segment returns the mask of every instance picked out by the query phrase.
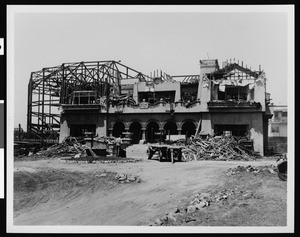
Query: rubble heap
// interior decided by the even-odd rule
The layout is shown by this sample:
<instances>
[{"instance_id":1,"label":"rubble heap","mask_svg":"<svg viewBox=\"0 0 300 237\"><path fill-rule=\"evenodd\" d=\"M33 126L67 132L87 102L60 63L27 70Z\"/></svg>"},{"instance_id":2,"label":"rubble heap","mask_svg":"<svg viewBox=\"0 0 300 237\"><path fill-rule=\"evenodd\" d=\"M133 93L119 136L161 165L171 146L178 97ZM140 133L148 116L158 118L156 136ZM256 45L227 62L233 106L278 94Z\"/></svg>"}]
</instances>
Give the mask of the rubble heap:
<instances>
[{"instance_id":1,"label":"rubble heap","mask_svg":"<svg viewBox=\"0 0 300 237\"><path fill-rule=\"evenodd\" d=\"M248 149L240 143L241 139L239 139L233 136L217 136L213 137L210 137L206 139L196 137L191 139L186 140L186 147L182 150L183 156L183 160L187 161L196 160L252 160L256 158L258 154L253 151Z\"/></svg>"},{"instance_id":2,"label":"rubble heap","mask_svg":"<svg viewBox=\"0 0 300 237\"><path fill-rule=\"evenodd\" d=\"M87 156L87 151L88 149L92 156L96 155L94 153L88 146L80 144L76 139L76 138L70 136L65 138L62 142L62 143L51 146L45 150L42 150L36 153L37 156L44 156L48 157L57 156L65 157L70 156L75 156L76 158L83 157Z\"/></svg>"},{"instance_id":3,"label":"rubble heap","mask_svg":"<svg viewBox=\"0 0 300 237\"><path fill-rule=\"evenodd\" d=\"M141 179L137 176L134 175L121 173L122 174L116 174L115 179L119 181L119 183L123 183L136 182L140 183L141 181Z\"/></svg>"},{"instance_id":4,"label":"rubble heap","mask_svg":"<svg viewBox=\"0 0 300 237\"><path fill-rule=\"evenodd\" d=\"M243 166L238 166L234 168L231 168L226 171L226 173L228 176L233 175L244 172L248 172L258 174L256 173L261 173L265 172L273 174L275 174L277 173L277 169L275 165L264 166L254 167L250 165L249 165L245 167Z\"/></svg>"}]
</instances>

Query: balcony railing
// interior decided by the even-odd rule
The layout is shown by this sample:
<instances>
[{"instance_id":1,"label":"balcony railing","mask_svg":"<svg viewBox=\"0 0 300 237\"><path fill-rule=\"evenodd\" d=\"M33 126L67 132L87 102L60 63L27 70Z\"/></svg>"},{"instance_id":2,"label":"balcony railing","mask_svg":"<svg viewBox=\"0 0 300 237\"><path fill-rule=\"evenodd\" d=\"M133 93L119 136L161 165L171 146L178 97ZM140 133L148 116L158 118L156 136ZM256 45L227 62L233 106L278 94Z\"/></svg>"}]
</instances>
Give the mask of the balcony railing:
<instances>
[{"instance_id":1,"label":"balcony railing","mask_svg":"<svg viewBox=\"0 0 300 237\"><path fill-rule=\"evenodd\" d=\"M67 111L70 110L99 110L101 106L99 105L101 104L63 104L62 106L63 110Z\"/></svg>"},{"instance_id":2,"label":"balcony railing","mask_svg":"<svg viewBox=\"0 0 300 237\"><path fill-rule=\"evenodd\" d=\"M242 108L251 109L259 109L261 108L261 104L259 102L245 101L241 101L231 100L223 101L219 100L217 101L211 101L207 103L209 109L244 109Z\"/></svg>"}]
</instances>

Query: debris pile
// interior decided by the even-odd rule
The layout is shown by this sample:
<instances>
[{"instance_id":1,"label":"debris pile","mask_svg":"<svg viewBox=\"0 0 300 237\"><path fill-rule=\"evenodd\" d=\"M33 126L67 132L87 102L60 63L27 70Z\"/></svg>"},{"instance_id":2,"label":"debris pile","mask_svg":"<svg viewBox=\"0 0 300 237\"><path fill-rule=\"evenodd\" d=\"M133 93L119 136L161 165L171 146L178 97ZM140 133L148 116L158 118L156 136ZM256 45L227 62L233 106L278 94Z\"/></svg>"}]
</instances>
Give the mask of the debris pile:
<instances>
[{"instance_id":1,"label":"debris pile","mask_svg":"<svg viewBox=\"0 0 300 237\"><path fill-rule=\"evenodd\" d=\"M254 167L250 165L249 165L245 167L243 166L236 166L238 167L228 169L226 172L227 175L233 175L244 172L258 173L267 172L272 174L276 174L277 173L277 169L276 166L273 165L265 166Z\"/></svg>"},{"instance_id":2,"label":"debris pile","mask_svg":"<svg viewBox=\"0 0 300 237\"><path fill-rule=\"evenodd\" d=\"M183 157L183 161L200 160L251 160L255 159L258 155L253 151L249 149L242 144L239 139L233 136L216 136L214 137L210 137L206 139L196 138L188 139L186 142L186 148L182 149Z\"/></svg>"},{"instance_id":3,"label":"debris pile","mask_svg":"<svg viewBox=\"0 0 300 237\"><path fill-rule=\"evenodd\" d=\"M75 156L75 158L85 157L89 155L95 156L95 154L88 146L80 144L76 139L76 138L70 136L65 138L62 142L62 143L51 146L45 150L41 150L34 155L41 156L51 157L54 156L60 156L64 157L69 156ZM87 149L88 151L91 154L87 154Z\"/></svg>"},{"instance_id":4,"label":"debris pile","mask_svg":"<svg viewBox=\"0 0 300 237\"><path fill-rule=\"evenodd\" d=\"M104 163L108 164L115 163L131 163L141 161L137 159L121 158L115 158L117 157L108 158L104 159L95 157L83 157L81 158L70 158L60 159L59 162L65 164L91 164Z\"/></svg>"},{"instance_id":5,"label":"debris pile","mask_svg":"<svg viewBox=\"0 0 300 237\"><path fill-rule=\"evenodd\" d=\"M171 223L176 221L181 217L186 214L190 214L199 211L204 208L208 207L213 200L213 198L210 193L196 193L192 198L188 205L186 206L177 206L174 211L170 211L172 212L166 214L162 217L161 218L157 218L154 222L150 224L150 226L154 225L157 226L162 225L167 223ZM185 220L186 224L187 223L191 221L195 221L197 220L191 217L192 216L188 216Z\"/></svg>"},{"instance_id":6,"label":"debris pile","mask_svg":"<svg viewBox=\"0 0 300 237\"><path fill-rule=\"evenodd\" d=\"M116 181L117 180L121 183L125 183L136 182L140 183L141 181L141 179L136 176L130 174L126 174L122 173L121 174L117 174L115 177Z\"/></svg>"},{"instance_id":7,"label":"debris pile","mask_svg":"<svg viewBox=\"0 0 300 237\"><path fill-rule=\"evenodd\" d=\"M220 190L209 190L209 192L197 192L193 195L188 198L190 201L184 204L182 203L177 206L174 211L167 213L163 216L158 218L154 221L149 224L151 226L157 226L174 224L174 222L187 223L194 221L197 221L197 213L204 212L208 211L207 207L214 205L228 205L234 203L237 205L248 205L246 200L253 199L259 199L263 198L262 196L257 194L250 190L242 190L237 188L233 189L225 189Z\"/></svg>"}]
</instances>

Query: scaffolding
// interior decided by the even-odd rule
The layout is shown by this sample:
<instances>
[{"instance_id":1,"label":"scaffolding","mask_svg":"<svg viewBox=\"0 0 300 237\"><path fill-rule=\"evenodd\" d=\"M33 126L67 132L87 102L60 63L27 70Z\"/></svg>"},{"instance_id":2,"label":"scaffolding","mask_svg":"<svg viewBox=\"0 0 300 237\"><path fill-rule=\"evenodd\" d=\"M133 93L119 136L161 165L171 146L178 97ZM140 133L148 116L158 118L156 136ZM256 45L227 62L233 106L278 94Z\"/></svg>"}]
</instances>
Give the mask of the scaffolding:
<instances>
[{"instance_id":1,"label":"scaffolding","mask_svg":"<svg viewBox=\"0 0 300 237\"><path fill-rule=\"evenodd\" d=\"M112 93L121 95L121 80L135 78L141 81L150 81L151 78L139 72L116 61L94 61L92 62L86 62L64 63L60 66L43 68L42 70L30 73L31 75L28 86L27 130L28 138L32 138L39 139L43 142L48 139L58 139L58 134L60 126L60 119L61 105L66 104L71 104L74 97L74 93L78 91L93 91L96 98L104 97L108 98Z\"/></svg>"}]
</instances>

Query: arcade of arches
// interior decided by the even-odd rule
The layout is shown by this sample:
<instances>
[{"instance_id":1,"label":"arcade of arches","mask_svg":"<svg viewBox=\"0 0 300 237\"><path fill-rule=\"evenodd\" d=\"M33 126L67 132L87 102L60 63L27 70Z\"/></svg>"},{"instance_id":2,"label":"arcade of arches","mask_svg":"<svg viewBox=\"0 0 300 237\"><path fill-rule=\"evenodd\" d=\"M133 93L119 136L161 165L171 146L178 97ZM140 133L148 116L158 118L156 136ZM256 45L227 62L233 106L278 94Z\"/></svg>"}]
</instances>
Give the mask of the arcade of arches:
<instances>
[{"instance_id":1,"label":"arcade of arches","mask_svg":"<svg viewBox=\"0 0 300 237\"><path fill-rule=\"evenodd\" d=\"M173 121L157 122L159 121L139 122L140 121L129 122L118 121L111 124L110 132L110 136L119 137L124 137L124 132L130 132L131 134L132 144L138 144L140 140L145 140L151 143L157 142L160 136L177 135L181 134L182 135L186 135L186 137L190 137L190 136L195 134L196 130L196 124L194 121L190 121L178 122Z\"/></svg>"}]
</instances>

